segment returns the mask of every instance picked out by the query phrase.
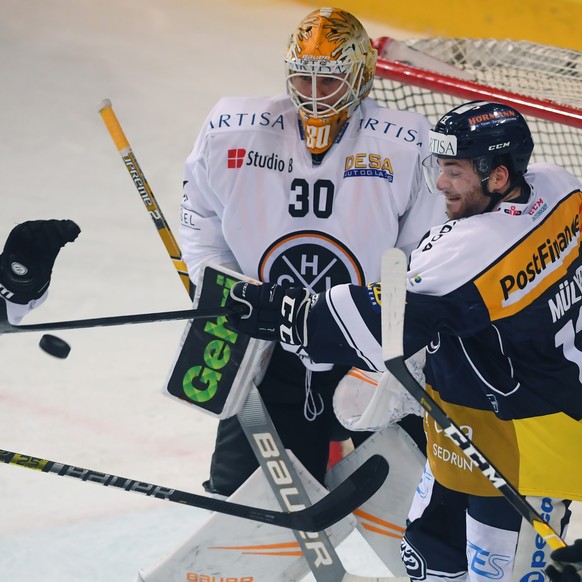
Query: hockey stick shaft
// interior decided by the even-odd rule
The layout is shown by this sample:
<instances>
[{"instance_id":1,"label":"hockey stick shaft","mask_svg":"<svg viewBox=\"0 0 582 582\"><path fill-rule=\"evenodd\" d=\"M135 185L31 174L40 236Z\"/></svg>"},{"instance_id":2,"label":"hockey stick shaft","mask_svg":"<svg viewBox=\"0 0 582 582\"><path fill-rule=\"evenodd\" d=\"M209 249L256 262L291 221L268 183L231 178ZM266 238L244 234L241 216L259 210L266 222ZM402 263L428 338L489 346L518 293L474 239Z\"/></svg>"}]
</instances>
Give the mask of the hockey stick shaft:
<instances>
[{"instance_id":1,"label":"hockey stick shaft","mask_svg":"<svg viewBox=\"0 0 582 582\"><path fill-rule=\"evenodd\" d=\"M382 262L382 336L383 358L386 367L436 422L450 439L460 448L465 455L499 491L522 517L528 521L542 538L555 550L566 545L557 532L553 529L483 453L454 422L440 406L424 389L409 371L404 360L403 340L404 332L404 312L406 300L406 280L407 264L405 254L397 249L389 249L384 255Z\"/></svg>"},{"instance_id":2,"label":"hockey stick shaft","mask_svg":"<svg viewBox=\"0 0 582 582\"><path fill-rule=\"evenodd\" d=\"M191 493L71 465L4 450L0 450L0 462L64 477L69 477L86 482L91 482L107 487L111 487L181 504L295 530L317 532L332 525L356 509L378 490L386 477L388 470L386 462L380 455L371 457L334 490L312 506L290 513L247 506Z\"/></svg>"},{"instance_id":3,"label":"hockey stick shaft","mask_svg":"<svg viewBox=\"0 0 582 582\"><path fill-rule=\"evenodd\" d=\"M159 206L155 197L120 124L109 99L105 99L99 105L99 112L143 202L174 265L186 290L191 298L193 297L193 286L189 278L187 267L183 260L180 249Z\"/></svg>"},{"instance_id":4,"label":"hockey stick shaft","mask_svg":"<svg viewBox=\"0 0 582 582\"><path fill-rule=\"evenodd\" d=\"M148 323L166 321L203 319L215 318L233 313L233 309L228 307L217 307L213 308L204 308L185 310L127 315L84 319L15 326L11 326L1 330L1 333L14 333L63 330L126 325L131 324Z\"/></svg>"}]
</instances>

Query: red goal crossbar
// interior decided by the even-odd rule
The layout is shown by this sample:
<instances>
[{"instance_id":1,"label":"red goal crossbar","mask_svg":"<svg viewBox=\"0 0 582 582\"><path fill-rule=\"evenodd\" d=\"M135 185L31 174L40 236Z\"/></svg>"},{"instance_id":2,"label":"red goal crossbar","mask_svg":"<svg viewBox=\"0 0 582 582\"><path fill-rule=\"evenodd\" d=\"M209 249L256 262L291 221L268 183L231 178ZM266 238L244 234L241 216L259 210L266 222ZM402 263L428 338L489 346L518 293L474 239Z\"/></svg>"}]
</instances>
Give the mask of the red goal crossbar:
<instances>
[{"instance_id":1,"label":"red goal crossbar","mask_svg":"<svg viewBox=\"0 0 582 582\"><path fill-rule=\"evenodd\" d=\"M423 53L415 50L412 56L416 63L391 60L379 55L376 69L376 73L378 77L421 88L450 95L467 101L478 100L487 100L503 102L515 107L525 115L529 115L552 122L571 126L582 129L582 109L531 96L525 95L439 72L417 65L423 61ZM388 44L395 41L387 37L383 37L373 42L381 55L386 54ZM580 83L580 89L582 94L582 77ZM454 73L454 65L449 68Z\"/></svg>"}]
</instances>

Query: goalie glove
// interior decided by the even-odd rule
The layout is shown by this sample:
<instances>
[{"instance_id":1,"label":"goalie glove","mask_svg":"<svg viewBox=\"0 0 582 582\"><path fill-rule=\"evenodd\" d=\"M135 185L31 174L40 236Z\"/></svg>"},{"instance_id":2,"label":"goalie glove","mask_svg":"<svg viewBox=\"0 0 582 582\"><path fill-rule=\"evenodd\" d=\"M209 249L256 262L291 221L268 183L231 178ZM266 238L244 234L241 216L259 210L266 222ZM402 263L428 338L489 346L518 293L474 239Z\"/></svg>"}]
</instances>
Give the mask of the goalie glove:
<instances>
[{"instance_id":1,"label":"goalie glove","mask_svg":"<svg viewBox=\"0 0 582 582\"><path fill-rule=\"evenodd\" d=\"M25 305L31 301L40 298L48 288L55 260L60 250L66 243L75 241L81 229L71 220L53 220L27 221L14 227L7 238L0 260L0 292L8 300L14 303Z\"/></svg>"},{"instance_id":2,"label":"goalie glove","mask_svg":"<svg viewBox=\"0 0 582 582\"><path fill-rule=\"evenodd\" d=\"M233 329L259 339L271 341L280 341L286 344L307 346L308 339L307 332L307 319L311 302L311 295L306 288L285 288L275 284L255 284L247 282L239 282L231 287L226 306L232 308L232 313L227 316L227 321Z\"/></svg>"},{"instance_id":3,"label":"goalie glove","mask_svg":"<svg viewBox=\"0 0 582 582\"><path fill-rule=\"evenodd\" d=\"M550 556L553 562L547 567L546 572L549 578L553 582L581 582L582 578L580 574L582 571L582 539L577 539L573 544L553 551Z\"/></svg>"},{"instance_id":4,"label":"goalie glove","mask_svg":"<svg viewBox=\"0 0 582 582\"><path fill-rule=\"evenodd\" d=\"M341 424L350 431L376 431L396 423L406 416L413 414L421 417L423 410L421 406L396 379L390 372L373 372L352 368L339 383L334 393L333 404L335 414ZM406 361L407 367L420 383L424 385L424 375L423 370L425 359L425 352L421 350Z\"/></svg>"}]
</instances>

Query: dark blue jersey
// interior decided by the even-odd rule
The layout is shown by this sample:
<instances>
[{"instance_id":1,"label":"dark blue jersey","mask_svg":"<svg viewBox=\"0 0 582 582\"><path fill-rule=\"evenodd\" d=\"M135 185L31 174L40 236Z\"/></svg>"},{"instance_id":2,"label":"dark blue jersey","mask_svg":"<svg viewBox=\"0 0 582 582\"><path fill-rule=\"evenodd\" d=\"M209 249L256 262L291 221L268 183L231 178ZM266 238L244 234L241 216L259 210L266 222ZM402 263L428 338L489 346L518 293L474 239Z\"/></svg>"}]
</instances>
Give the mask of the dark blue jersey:
<instances>
[{"instance_id":1,"label":"dark blue jersey","mask_svg":"<svg viewBox=\"0 0 582 582\"><path fill-rule=\"evenodd\" d=\"M524 494L582 499L582 470L576 469L582 435L582 274L579 213L582 206L582 183L559 167L537 163L526 176L532 194L526 204L503 203L498 210L436 226L412 254L408 273L404 349L407 356L427 346L426 387L443 407ZM319 297L309 317L309 352L315 360L344 362L371 369L382 369L381 340L381 294L377 284L367 287L341 286ZM431 466L438 480L448 487L476 494L494 494L488 482L469 467L451 462L454 447L431 421L427 420Z\"/></svg>"}]
</instances>

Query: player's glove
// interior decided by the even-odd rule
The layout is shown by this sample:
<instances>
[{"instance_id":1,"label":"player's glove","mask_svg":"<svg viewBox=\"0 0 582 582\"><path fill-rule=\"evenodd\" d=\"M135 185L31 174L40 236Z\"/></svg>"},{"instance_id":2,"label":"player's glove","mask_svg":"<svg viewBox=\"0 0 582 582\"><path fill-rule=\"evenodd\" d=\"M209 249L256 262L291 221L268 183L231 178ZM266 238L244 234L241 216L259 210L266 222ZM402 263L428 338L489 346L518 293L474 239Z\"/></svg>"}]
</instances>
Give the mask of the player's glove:
<instances>
[{"instance_id":1,"label":"player's glove","mask_svg":"<svg viewBox=\"0 0 582 582\"><path fill-rule=\"evenodd\" d=\"M71 220L51 220L26 221L13 228L7 239L2 253L0 257L0 285L5 289L0 289L2 293L9 301L20 304L26 304L32 300L40 298L49 286L52 270L57 256L60 250L66 243L75 241L81 229Z\"/></svg>"},{"instance_id":2,"label":"player's glove","mask_svg":"<svg viewBox=\"0 0 582 582\"><path fill-rule=\"evenodd\" d=\"M227 320L231 327L252 337L272 341L281 341L289 344L306 346L308 341L307 332L307 318L311 302L310 292L304 288L289 288L285 289L279 285L239 282L231 287L226 306L232 308L233 313L227 316Z\"/></svg>"},{"instance_id":3,"label":"player's glove","mask_svg":"<svg viewBox=\"0 0 582 582\"><path fill-rule=\"evenodd\" d=\"M582 539L578 539L573 544L553 551L550 556L553 562L546 569L549 579L553 582L581 582L582 578L580 574L582 570Z\"/></svg>"}]
</instances>

